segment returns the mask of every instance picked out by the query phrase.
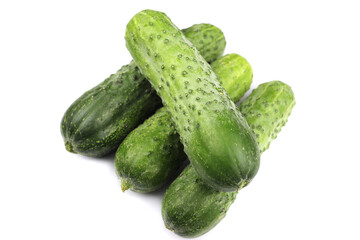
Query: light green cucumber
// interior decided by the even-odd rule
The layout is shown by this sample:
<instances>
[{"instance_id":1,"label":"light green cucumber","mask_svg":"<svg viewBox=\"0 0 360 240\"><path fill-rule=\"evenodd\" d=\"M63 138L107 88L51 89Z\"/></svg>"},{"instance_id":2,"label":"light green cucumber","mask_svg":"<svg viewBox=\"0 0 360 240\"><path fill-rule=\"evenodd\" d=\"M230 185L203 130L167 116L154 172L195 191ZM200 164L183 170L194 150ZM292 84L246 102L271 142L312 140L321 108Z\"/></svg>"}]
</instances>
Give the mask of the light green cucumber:
<instances>
[{"instance_id":1,"label":"light green cucumber","mask_svg":"<svg viewBox=\"0 0 360 240\"><path fill-rule=\"evenodd\" d=\"M226 45L226 42L223 34L220 29L210 24L196 24L188 28L182 30L186 38L191 41L191 42L201 54L207 62L211 63L223 55L224 50Z\"/></svg>"},{"instance_id":2,"label":"light green cucumber","mask_svg":"<svg viewBox=\"0 0 360 240\"><path fill-rule=\"evenodd\" d=\"M71 152L89 156L101 157L115 150L126 136L136 127L155 112L161 105L161 101L154 90L152 89L150 84L140 72L133 60L130 64L124 66L114 74L98 85L86 92L81 96L68 108L63 117L61 123L61 133L67 150ZM225 39L221 30L214 26L209 24L198 24L183 30L185 35L203 55L207 61L212 61L222 55L225 47Z\"/></svg>"},{"instance_id":3,"label":"light green cucumber","mask_svg":"<svg viewBox=\"0 0 360 240\"><path fill-rule=\"evenodd\" d=\"M224 218L229 208L236 198L237 192L225 192L217 191L207 185L198 175L192 166L188 165L181 174L170 186L166 192L162 202L162 214L165 225L168 229L179 235L186 237L197 237L209 231L219 222ZM287 120L295 103L294 95L290 87L285 83L278 81L272 81L258 86L245 101L240 104L240 110L255 133L260 148L263 151L268 148L269 144L275 137Z\"/></svg>"},{"instance_id":4,"label":"light green cucumber","mask_svg":"<svg viewBox=\"0 0 360 240\"><path fill-rule=\"evenodd\" d=\"M237 110L235 105L220 83L210 66L196 49L164 13L150 10L145 10L135 15L130 21L127 26L125 39L127 47L137 65L150 82L161 98L163 103L167 108L178 132L186 154L201 178L216 189L224 191L234 191L249 183L258 171L260 156L256 140L242 115Z\"/></svg>"},{"instance_id":5,"label":"light green cucumber","mask_svg":"<svg viewBox=\"0 0 360 240\"><path fill-rule=\"evenodd\" d=\"M249 89L251 85L253 77L253 71L251 66L246 59L236 54L229 54L224 56L211 64L211 67L221 84L224 88L230 97L233 102L236 103L240 100Z\"/></svg>"},{"instance_id":6,"label":"light green cucumber","mask_svg":"<svg viewBox=\"0 0 360 240\"><path fill-rule=\"evenodd\" d=\"M268 149L271 141L275 139L280 131L282 126L284 126L288 118L295 103L294 93L288 85L280 81L274 81L266 83L260 85L240 104L239 109L243 114L254 133L256 137L259 147L261 153Z\"/></svg>"},{"instance_id":7,"label":"light green cucumber","mask_svg":"<svg viewBox=\"0 0 360 240\"><path fill-rule=\"evenodd\" d=\"M172 122L171 117L164 106L142 124L131 132L120 145L115 156L115 163L116 171L121 180L122 188L124 190L130 189L137 192L149 192L157 190L165 184L172 180L183 164L186 157L178 135ZM222 85L233 100L239 100L251 86L253 73L251 66L246 59L237 54L229 54L218 59L210 64Z\"/></svg>"}]
</instances>

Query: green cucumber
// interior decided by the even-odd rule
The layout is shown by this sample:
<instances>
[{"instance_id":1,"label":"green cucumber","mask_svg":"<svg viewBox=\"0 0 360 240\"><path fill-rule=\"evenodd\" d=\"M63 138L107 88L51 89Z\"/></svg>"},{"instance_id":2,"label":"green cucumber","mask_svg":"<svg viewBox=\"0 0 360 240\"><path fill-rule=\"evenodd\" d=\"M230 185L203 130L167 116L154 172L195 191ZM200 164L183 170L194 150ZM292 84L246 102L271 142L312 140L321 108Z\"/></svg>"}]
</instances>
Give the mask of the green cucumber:
<instances>
[{"instance_id":1,"label":"green cucumber","mask_svg":"<svg viewBox=\"0 0 360 240\"><path fill-rule=\"evenodd\" d=\"M127 26L125 39L127 47L137 65L155 89L170 113L181 141L184 146L184 150L192 164L202 179L215 188L224 191L234 191L249 183L258 171L260 156L256 140L245 120L219 82L210 66L192 44L186 39L184 35L171 21L164 13L150 10L145 10L135 15L130 21Z\"/></svg>"},{"instance_id":2,"label":"green cucumber","mask_svg":"<svg viewBox=\"0 0 360 240\"><path fill-rule=\"evenodd\" d=\"M174 127L169 114L166 108L162 107L152 116L141 125L132 131L119 146L115 156L115 166L116 172L121 181L121 185L122 191L130 189L136 192L151 192L160 188L169 181L171 181L176 175L180 173L181 167L186 159L186 155L183 151L183 147L180 142L179 137Z\"/></svg>"},{"instance_id":3,"label":"green cucumber","mask_svg":"<svg viewBox=\"0 0 360 240\"><path fill-rule=\"evenodd\" d=\"M197 237L211 230L221 219L225 217L227 211L236 198L237 192L225 192L217 191L207 185L198 175L192 166L188 165L181 174L170 186L166 192L162 202L162 215L166 227L177 234L186 237ZM294 94L289 86L279 81L272 81L258 86L245 101L240 104L240 110L255 133L260 149L265 150L286 122L295 103Z\"/></svg>"},{"instance_id":4,"label":"green cucumber","mask_svg":"<svg viewBox=\"0 0 360 240\"><path fill-rule=\"evenodd\" d=\"M212 63L211 62L211 67L221 84L224 88L234 103L237 103L241 98L249 89L251 85L253 77L253 71L250 65L246 59L236 54L229 54L225 56Z\"/></svg>"},{"instance_id":5,"label":"green cucumber","mask_svg":"<svg viewBox=\"0 0 360 240\"><path fill-rule=\"evenodd\" d=\"M206 61L210 63L222 56L226 45L226 42L224 36L220 30L212 25L208 24L196 24L187 29L183 29L182 31L187 39L191 41L191 42L201 54Z\"/></svg>"},{"instance_id":6,"label":"green cucumber","mask_svg":"<svg viewBox=\"0 0 360 240\"><path fill-rule=\"evenodd\" d=\"M172 122L171 117L164 106L142 124L131 132L120 145L115 156L115 163L116 171L121 180L122 190L130 189L137 192L149 192L157 190L165 184L172 180L183 164L186 157L178 135ZM240 99L250 87L252 80L252 68L246 59L237 54L229 54L214 61L211 65L221 84L234 101Z\"/></svg>"},{"instance_id":7,"label":"green cucumber","mask_svg":"<svg viewBox=\"0 0 360 240\"><path fill-rule=\"evenodd\" d=\"M124 66L114 74L98 85L85 93L74 102L66 111L61 122L61 131L65 144L66 149L71 152L89 156L101 157L116 149L127 134L155 112L161 105L161 101L149 83L141 73L133 61L129 64ZM198 24L184 30L185 35L204 56L207 61L212 61L223 54L225 46L225 39L223 34L219 28L209 24Z\"/></svg>"},{"instance_id":8,"label":"green cucumber","mask_svg":"<svg viewBox=\"0 0 360 240\"><path fill-rule=\"evenodd\" d=\"M259 149L261 153L268 149L271 141L276 138L281 129L285 124L295 103L294 93L288 85L280 81L274 81L266 83L260 85L240 104L239 109L242 112L254 133L259 145Z\"/></svg>"},{"instance_id":9,"label":"green cucumber","mask_svg":"<svg viewBox=\"0 0 360 240\"><path fill-rule=\"evenodd\" d=\"M206 184L199 176L192 165L190 163L182 172L170 186L167 190L162 201L162 215L164 222L166 228L183 237L197 237L204 234L210 230L225 217L227 211L236 198L237 192L226 192L218 191Z\"/></svg>"}]
</instances>

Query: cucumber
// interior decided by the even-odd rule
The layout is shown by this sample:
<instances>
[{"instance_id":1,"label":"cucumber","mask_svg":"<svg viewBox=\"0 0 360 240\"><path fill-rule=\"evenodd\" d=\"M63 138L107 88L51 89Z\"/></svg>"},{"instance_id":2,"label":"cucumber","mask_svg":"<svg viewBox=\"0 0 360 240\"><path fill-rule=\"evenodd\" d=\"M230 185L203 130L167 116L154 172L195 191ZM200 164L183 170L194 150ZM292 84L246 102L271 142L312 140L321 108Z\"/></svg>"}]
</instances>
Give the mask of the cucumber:
<instances>
[{"instance_id":1,"label":"cucumber","mask_svg":"<svg viewBox=\"0 0 360 240\"><path fill-rule=\"evenodd\" d=\"M212 63L211 62L211 67L214 72L218 78L219 81L226 91L234 103L237 103L241 98L249 89L251 85L253 77L253 71L250 65L246 59L236 54L229 54L225 56Z\"/></svg>"},{"instance_id":2,"label":"cucumber","mask_svg":"<svg viewBox=\"0 0 360 240\"><path fill-rule=\"evenodd\" d=\"M151 192L160 188L180 173L182 165L186 159L186 155L180 142L179 137L174 127L169 114L166 108L162 107L152 116L141 125L132 131L119 146L115 156L115 166L116 172L121 181L121 185L122 191L130 189L136 192Z\"/></svg>"},{"instance_id":3,"label":"cucumber","mask_svg":"<svg viewBox=\"0 0 360 240\"><path fill-rule=\"evenodd\" d=\"M64 115L61 124L61 131L65 144L66 149L70 152L77 153L88 156L99 157L106 155L116 148L126 135L146 118L152 115L161 105L161 101L141 73L133 61L131 63L121 68L117 73L112 75L102 83L85 93L71 105Z\"/></svg>"},{"instance_id":4,"label":"cucumber","mask_svg":"<svg viewBox=\"0 0 360 240\"><path fill-rule=\"evenodd\" d=\"M225 217L227 211L236 198L237 192L226 192L218 191L206 184L199 176L192 165L190 163L183 171L180 175L170 186L167 190L162 201L162 215L166 228L183 237L197 237L204 234L210 230Z\"/></svg>"},{"instance_id":5,"label":"cucumber","mask_svg":"<svg viewBox=\"0 0 360 240\"><path fill-rule=\"evenodd\" d=\"M281 129L285 124L295 103L294 93L290 87L281 81L272 81L258 86L251 94L251 95L242 102L239 107L240 112L242 112L254 133L259 145L259 149L261 153L268 149L271 141L276 138Z\"/></svg>"},{"instance_id":6,"label":"cucumber","mask_svg":"<svg viewBox=\"0 0 360 240\"><path fill-rule=\"evenodd\" d=\"M183 34L164 13L150 10L144 10L133 17L127 25L125 38L127 47L137 65L155 89L170 113L187 156L201 178L216 189L224 191L234 191L249 183L256 174L259 167L259 152L256 140L245 120L219 82L210 66L192 44L187 40Z\"/></svg>"},{"instance_id":7,"label":"cucumber","mask_svg":"<svg viewBox=\"0 0 360 240\"><path fill-rule=\"evenodd\" d=\"M212 25L208 24L196 24L188 28L182 30L186 38L191 41L191 42L201 54L206 61L210 63L222 56L226 45L226 42L224 36L220 30Z\"/></svg>"},{"instance_id":8,"label":"cucumber","mask_svg":"<svg viewBox=\"0 0 360 240\"><path fill-rule=\"evenodd\" d=\"M161 101L149 83L140 72L133 61L129 64L124 66L118 71L103 82L85 93L74 102L66 111L61 122L61 131L65 144L66 149L71 152L89 156L101 157L116 149L127 134L155 112L161 105ZM214 26L209 24L198 24L184 30L185 35L204 56L207 61L212 61L223 54L225 46L225 39L221 30Z\"/></svg>"},{"instance_id":9,"label":"cucumber","mask_svg":"<svg viewBox=\"0 0 360 240\"><path fill-rule=\"evenodd\" d=\"M159 110L142 124L131 132L120 145L115 156L115 166L117 174L120 178L123 191L130 189L137 192L149 192L157 190L170 181L176 176L184 162L186 155L183 151L183 147L167 110L164 107ZM252 80L252 68L246 59L237 54L229 54L214 61L211 65L221 84L229 94L233 100L239 100L250 87Z\"/></svg>"},{"instance_id":10,"label":"cucumber","mask_svg":"<svg viewBox=\"0 0 360 240\"><path fill-rule=\"evenodd\" d=\"M221 219L225 217L227 211L236 198L237 192L225 192L217 191L207 185L198 175L192 166L188 165L181 174L170 186L166 192L162 202L162 216L166 227L177 234L186 237L197 237L211 230ZM258 86L245 101L240 104L240 110L243 114L256 135L260 150L265 150L286 122L295 103L294 94L289 86L279 81L272 81Z\"/></svg>"}]
</instances>

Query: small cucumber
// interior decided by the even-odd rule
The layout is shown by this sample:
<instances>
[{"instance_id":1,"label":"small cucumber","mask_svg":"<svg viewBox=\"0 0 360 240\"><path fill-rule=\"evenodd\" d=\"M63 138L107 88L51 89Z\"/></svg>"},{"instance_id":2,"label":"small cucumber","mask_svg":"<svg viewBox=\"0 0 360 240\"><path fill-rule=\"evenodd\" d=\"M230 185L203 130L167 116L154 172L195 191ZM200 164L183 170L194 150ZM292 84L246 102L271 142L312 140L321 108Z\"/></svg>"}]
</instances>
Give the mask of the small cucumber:
<instances>
[{"instance_id":1,"label":"small cucumber","mask_svg":"<svg viewBox=\"0 0 360 240\"><path fill-rule=\"evenodd\" d=\"M174 127L169 114L163 106L157 112L138 127L131 132L120 145L115 156L115 166L116 172L121 181L121 185L122 191L130 189L136 192L151 192L160 188L169 181L174 179L181 171L181 167L186 159L186 155L183 151L183 147L180 142L179 137Z\"/></svg>"},{"instance_id":2,"label":"small cucumber","mask_svg":"<svg viewBox=\"0 0 360 240\"><path fill-rule=\"evenodd\" d=\"M161 101L154 90L153 91L150 84L140 72L133 61L131 63L122 67L117 73L113 74L107 79L78 98L66 111L61 122L61 131L65 144L66 149L71 152L89 156L101 157L116 149L127 134L155 112L161 105ZM207 61L212 61L222 55L226 44L224 36L220 29L210 24L198 24L183 30L185 35L203 55Z\"/></svg>"},{"instance_id":3,"label":"small cucumber","mask_svg":"<svg viewBox=\"0 0 360 240\"><path fill-rule=\"evenodd\" d=\"M227 211L236 198L237 192L225 192L217 191L207 185L199 176L191 165L188 165L181 174L170 186L166 192L162 202L162 215L166 227L177 234L186 237L196 237L206 233L214 227L221 219L225 217ZM240 109L254 132L255 132L260 149L265 150L286 122L295 103L294 95L290 87L286 84L279 81L272 81L258 86L245 101L240 104Z\"/></svg>"},{"instance_id":4,"label":"small cucumber","mask_svg":"<svg viewBox=\"0 0 360 240\"><path fill-rule=\"evenodd\" d=\"M167 190L162 201L162 215L166 228L183 237L197 237L209 231L219 222L225 217L227 211L236 198L237 192L226 192L218 191L203 182L191 164L184 169L180 175L170 186Z\"/></svg>"},{"instance_id":5,"label":"small cucumber","mask_svg":"<svg viewBox=\"0 0 360 240\"><path fill-rule=\"evenodd\" d=\"M172 122L171 117L164 106L142 124L131 132L120 145L115 156L115 165L118 176L120 177L123 191L129 189L138 192L149 192L157 190L165 184L172 180L183 164L186 157L178 135ZM233 100L239 100L250 87L252 80L252 68L246 59L237 54L229 54L214 61L211 66L222 85Z\"/></svg>"},{"instance_id":6,"label":"small cucumber","mask_svg":"<svg viewBox=\"0 0 360 240\"><path fill-rule=\"evenodd\" d=\"M196 24L188 28L182 30L186 38L191 41L191 42L201 54L207 62L211 63L223 55L224 50L226 45L226 42L224 36L220 30L216 27L210 24Z\"/></svg>"},{"instance_id":7,"label":"small cucumber","mask_svg":"<svg viewBox=\"0 0 360 240\"><path fill-rule=\"evenodd\" d=\"M241 98L249 89L251 85L253 77L253 71L250 65L246 59L236 54L229 54L225 56L210 64L212 69L218 78L219 81L226 91L234 103L237 103Z\"/></svg>"},{"instance_id":8,"label":"small cucumber","mask_svg":"<svg viewBox=\"0 0 360 240\"><path fill-rule=\"evenodd\" d=\"M152 89L150 85L141 73L133 61L131 63L122 67L117 73L113 74L103 82L85 93L70 106L64 115L61 124L61 131L65 144L66 149L70 152L77 153L88 156L99 157L106 155L115 149L131 130L136 127L155 112L161 105L161 101Z\"/></svg>"},{"instance_id":9,"label":"small cucumber","mask_svg":"<svg viewBox=\"0 0 360 240\"><path fill-rule=\"evenodd\" d=\"M288 118L295 103L294 93L290 87L281 81L274 81L266 83L260 85L240 104L239 109L242 112L254 133L259 144L259 149L261 153L268 149L271 141L275 139L280 131L282 126L284 126Z\"/></svg>"},{"instance_id":10,"label":"small cucumber","mask_svg":"<svg viewBox=\"0 0 360 240\"><path fill-rule=\"evenodd\" d=\"M161 98L163 103L167 108L178 132L185 151L190 161L202 179L215 188L224 191L234 191L249 183L258 171L260 156L256 140L245 120L219 82L210 66L196 49L164 13L150 10L145 10L135 15L127 25L125 38L127 47L137 65L150 82Z\"/></svg>"}]
</instances>

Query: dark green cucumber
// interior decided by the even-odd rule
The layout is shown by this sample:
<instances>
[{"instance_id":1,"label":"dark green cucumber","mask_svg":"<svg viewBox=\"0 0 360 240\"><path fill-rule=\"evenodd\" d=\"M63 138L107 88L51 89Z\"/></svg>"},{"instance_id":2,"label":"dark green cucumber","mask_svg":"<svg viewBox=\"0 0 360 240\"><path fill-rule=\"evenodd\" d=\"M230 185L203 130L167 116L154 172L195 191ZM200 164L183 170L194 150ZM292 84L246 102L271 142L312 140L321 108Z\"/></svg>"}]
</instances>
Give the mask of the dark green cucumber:
<instances>
[{"instance_id":1,"label":"dark green cucumber","mask_svg":"<svg viewBox=\"0 0 360 240\"><path fill-rule=\"evenodd\" d=\"M122 67L117 73L112 75L102 83L85 93L70 106L63 118L61 124L61 130L67 151L78 153L83 155L100 157L105 155L114 150L130 131L142 122L145 118L150 116L161 106L161 102L155 92L136 66L134 62L129 63L131 64Z\"/></svg>"},{"instance_id":2,"label":"dark green cucumber","mask_svg":"<svg viewBox=\"0 0 360 240\"><path fill-rule=\"evenodd\" d=\"M116 172L121 181L121 186L123 191L130 189L137 192L149 192L154 191L162 187L166 182L172 180L175 176L180 173L181 167L186 159L186 155L183 151L183 147L179 140L179 136L174 127L170 116L166 108L162 107L152 116L141 125L132 131L119 146L115 156L115 164Z\"/></svg>"},{"instance_id":3,"label":"dark green cucumber","mask_svg":"<svg viewBox=\"0 0 360 240\"><path fill-rule=\"evenodd\" d=\"M117 174L121 178L122 190L130 189L139 192L149 192L157 190L165 184L172 180L183 164L186 157L178 135L172 122L171 117L164 106L142 124L131 132L120 145L115 156L115 165ZM211 64L215 73L226 90L233 100L240 99L250 87L252 80L252 68L246 59L237 54L229 54L218 59Z\"/></svg>"},{"instance_id":4,"label":"dark green cucumber","mask_svg":"<svg viewBox=\"0 0 360 240\"><path fill-rule=\"evenodd\" d=\"M221 192L209 187L198 175L193 167L189 165L184 170L180 176L172 183L166 192L162 202L162 215L166 227L177 234L186 237L197 237L211 230L221 219L225 217L227 211L236 198L237 192ZM259 85L244 102L240 103L240 109L254 132L255 132L260 149L265 150L287 120L295 103L294 94L289 86L279 81L274 81Z\"/></svg>"},{"instance_id":5,"label":"dark green cucumber","mask_svg":"<svg viewBox=\"0 0 360 240\"><path fill-rule=\"evenodd\" d=\"M61 131L65 144L67 150L71 152L91 156L101 157L116 149L127 134L155 112L161 105L160 99L136 66L134 62L122 67L117 73L113 74L103 82L85 93L72 104L65 113L61 122ZM225 43L225 39L221 30L214 26L209 24L198 24L184 30L185 34L198 50L205 56L207 61L212 61L223 54Z\"/></svg>"},{"instance_id":6,"label":"dark green cucumber","mask_svg":"<svg viewBox=\"0 0 360 240\"><path fill-rule=\"evenodd\" d=\"M164 13L149 10L145 10L135 15L130 21L127 26L125 39L127 47L137 65L155 89L170 113L176 129L184 146L184 150L192 164L202 179L212 186L223 191L235 191L242 186L249 183L258 171L259 165L259 152L256 140L245 120L219 82L210 66L192 44L187 40L183 34Z\"/></svg>"},{"instance_id":7,"label":"dark green cucumber","mask_svg":"<svg viewBox=\"0 0 360 240\"><path fill-rule=\"evenodd\" d=\"M237 192L226 192L218 191L204 183L190 163L183 171L180 175L170 186L167 190L162 201L162 215L166 228L183 237L197 237L209 231L219 222L225 217L227 211L236 198Z\"/></svg>"}]
</instances>

